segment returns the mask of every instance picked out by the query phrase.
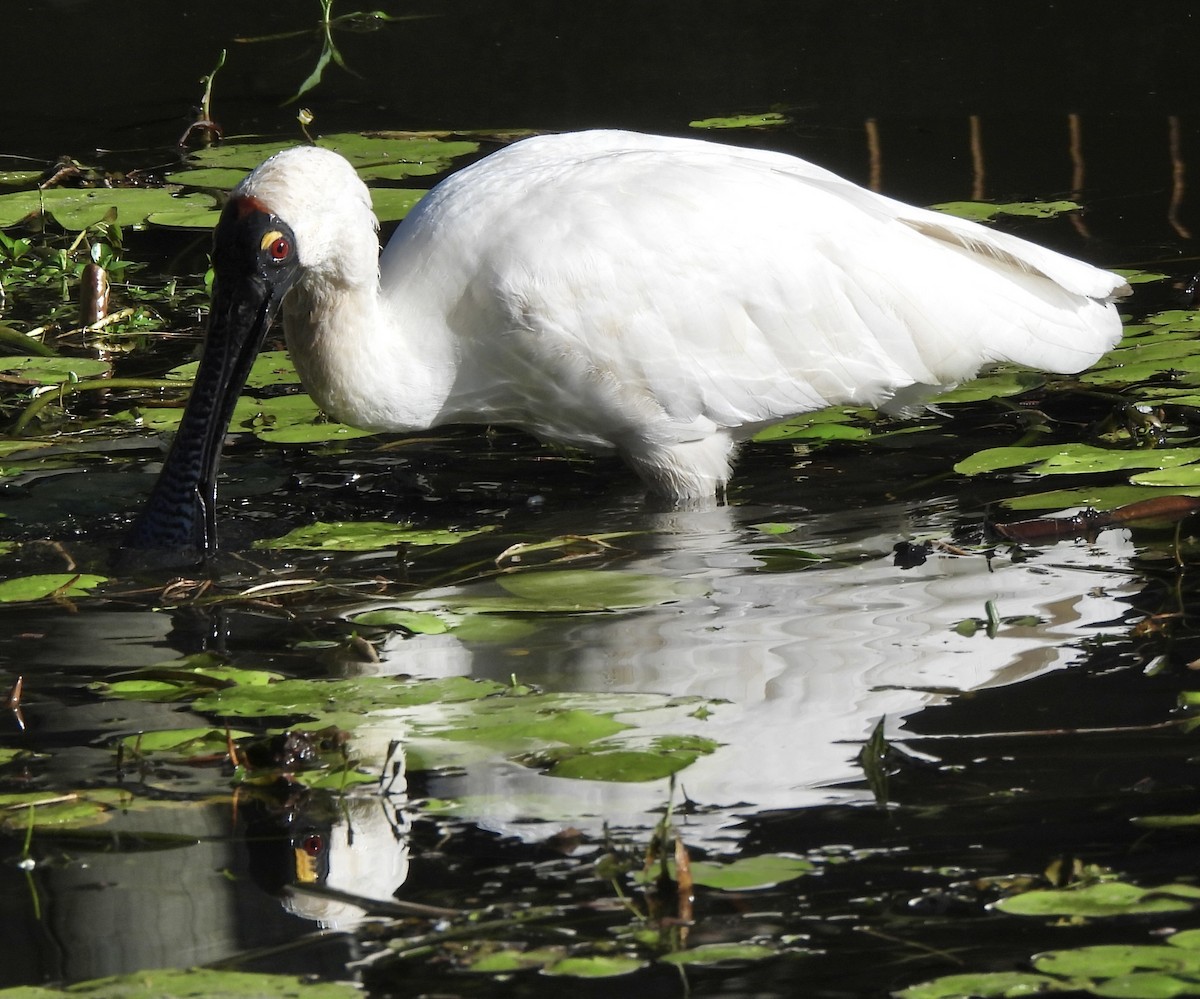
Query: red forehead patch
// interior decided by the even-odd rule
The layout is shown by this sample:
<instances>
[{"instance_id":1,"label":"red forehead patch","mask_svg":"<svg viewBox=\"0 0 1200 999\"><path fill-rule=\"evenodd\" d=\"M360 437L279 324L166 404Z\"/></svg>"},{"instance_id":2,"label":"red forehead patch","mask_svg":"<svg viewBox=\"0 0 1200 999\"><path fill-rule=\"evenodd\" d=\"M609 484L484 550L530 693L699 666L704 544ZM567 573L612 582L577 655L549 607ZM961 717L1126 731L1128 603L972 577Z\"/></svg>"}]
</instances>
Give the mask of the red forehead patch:
<instances>
[{"instance_id":1,"label":"red forehead patch","mask_svg":"<svg viewBox=\"0 0 1200 999\"><path fill-rule=\"evenodd\" d=\"M253 196L242 196L230 200L230 206L239 219L243 218L252 213L257 212L270 215L269 208L257 198Z\"/></svg>"}]
</instances>

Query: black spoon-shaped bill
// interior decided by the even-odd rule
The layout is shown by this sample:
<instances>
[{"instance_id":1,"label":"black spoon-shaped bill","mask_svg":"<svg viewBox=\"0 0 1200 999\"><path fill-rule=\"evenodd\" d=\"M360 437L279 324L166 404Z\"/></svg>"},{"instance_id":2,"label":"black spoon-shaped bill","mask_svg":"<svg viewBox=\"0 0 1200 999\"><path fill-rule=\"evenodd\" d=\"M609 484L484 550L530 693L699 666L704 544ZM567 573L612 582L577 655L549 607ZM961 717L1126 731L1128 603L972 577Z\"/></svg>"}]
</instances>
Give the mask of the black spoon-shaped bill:
<instances>
[{"instance_id":1,"label":"black spoon-shaped bill","mask_svg":"<svg viewBox=\"0 0 1200 999\"><path fill-rule=\"evenodd\" d=\"M209 324L200 364L179 430L149 498L124 543L127 548L164 550L201 556L215 553L218 543L215 515L216 483L222 444L251 366L283 298L299 273L295 240L290 228L254 198L242 197L229 201L214 234L213 266L215 274Z\"/></svg>"}]
</instances>

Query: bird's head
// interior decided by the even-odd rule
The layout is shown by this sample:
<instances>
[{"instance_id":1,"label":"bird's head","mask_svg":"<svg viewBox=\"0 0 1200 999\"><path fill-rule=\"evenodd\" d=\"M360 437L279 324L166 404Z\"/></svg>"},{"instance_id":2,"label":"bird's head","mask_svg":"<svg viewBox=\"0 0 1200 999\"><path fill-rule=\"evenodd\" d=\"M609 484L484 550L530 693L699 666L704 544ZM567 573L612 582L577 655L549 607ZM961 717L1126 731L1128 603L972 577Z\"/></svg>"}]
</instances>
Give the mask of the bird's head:
<instances>
[{"instance_id":1,"label":"bird's head","mask_svg":"<svg viewBox=\"0 0 1200 999\"><path fill-rule=\"evenodd\" d=\"M206 555L216 550L215 493L221 447L238 397L267 332L286 295L295 286L314 279L336 285L363 270L357 255L371 253L365 272L373 276L378 248L369 194L349 163L335 152L314 147L300 147L276 154L253 171L232 193L215 230L212 256L214 279L209 324L200 365L178 433L151 495L126 541L126 547Z\"/></svg>"}]
</instances>

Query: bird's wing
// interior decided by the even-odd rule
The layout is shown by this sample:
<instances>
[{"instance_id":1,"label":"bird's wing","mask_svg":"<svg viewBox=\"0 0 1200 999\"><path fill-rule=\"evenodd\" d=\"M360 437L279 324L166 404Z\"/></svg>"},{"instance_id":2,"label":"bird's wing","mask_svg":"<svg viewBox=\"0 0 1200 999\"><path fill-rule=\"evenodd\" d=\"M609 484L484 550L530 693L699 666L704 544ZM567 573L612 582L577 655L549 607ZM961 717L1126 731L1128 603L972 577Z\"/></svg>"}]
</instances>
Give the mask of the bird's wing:
<instances>
[{"instance_id":1,"label":"bird's wing","mask_svg":"<svg viewBox=\"0 0 1200 999\"><path fill-rule=\"evenodd\" d=\"M419 224L441 235L424 263L440 273L456 267L457 334L464 341L464 395L473 402L495 391L498 417L539 429L521 416L556 411L556 437L573 418L588 433L612 439L659 424L660 433L685 439L721 428L747 428L829 404L883 405L907 388L955 385L988 361L1008 360L1066 372L1091 364L1119 336L1119 320L1104 301L1121 282L1105 273L1013 238L874 195L814 166L782 155L637 136L651 145L555 154L553 149L515 148L509 177L494 164L473 190L454 192L454 180L471 187L469 172L450 181L446 211L433 204ZM527 398L500 398L509 390ZM503 416L505 404L521 412Z\"/></svg>"}]
</instances>

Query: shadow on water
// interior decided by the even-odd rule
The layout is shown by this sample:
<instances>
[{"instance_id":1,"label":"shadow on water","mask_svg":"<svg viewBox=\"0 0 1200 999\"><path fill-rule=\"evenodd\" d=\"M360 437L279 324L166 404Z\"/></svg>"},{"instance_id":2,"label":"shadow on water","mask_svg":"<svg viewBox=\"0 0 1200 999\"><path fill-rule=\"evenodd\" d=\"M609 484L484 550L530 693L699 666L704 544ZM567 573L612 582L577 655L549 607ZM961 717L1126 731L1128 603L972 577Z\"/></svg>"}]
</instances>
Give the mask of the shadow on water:
<instances>
[{"instance_id":1,"label":"shadow on water","mask_svg":"<svg viewBox=\"0 0 1200 999\"><path fill-rule=\"evenodd\" d=\"M27 753L0 765L0 792L128 789L104 824L36 831L26 865L21 821L0 825L0 985L73 982L147 968L230 962L241 968L363 978L373 994L559 995L559 979L522 970L510 979L458 971L480 948L465 932L460 952L433 939L444 909L510 914L515 903L555 913L529 926L505 923L489 939L533 948L627 946L635 921L602 871L609 855L640 857L672 794L666 780L626 783L553 776L512 751L466 752L433 770L419 764L447 747L430 736L432 709L382 709L355 732L356 752L387 780L345 797L275 784L229 792L229 774L209 760L118 756L139 733L225 726L183 702L109 698L91 685L202 652L290 676L467 678L624 700L640 740L707 739L720 744L680 772L672 820L696 861L779 855L812 863L804 875L731 889L699 887L689 945L763 942L776 956L688 968L691 995L875 996L950 972L1023 968L1037 951L1101 942L1151 942L1169 923L1145 917L1054 925L989 909L1023 877L1034 883L1051 864L1109 869L1139 885L1174 883L1196 869L1188 829L1143 829L1132 818L1194 813L1194 747L1176 712L1200 655L1189 626L1192 551L1185 535L1141 527L1029 550L975 546L994 503L1029 489L1009 476L947 476L953 460L1021 435L1013 412L983 403L880 447L751 445L740 467L732 506L693 514L652 510L616 465L557 456L513 434L461 430L392 450L372 439L325 451L275 448L241 437L226 452L222 497L230 544L210 593L153 572L116 578L102 597L3 607L0 681L24 676L24 698L0 731L0 745ZM1169 53L1191 10L1166 3L1113 33L1112 19L1058 5L1005 5L1000 42L995 9L966 15L958 5L811 3L798 10L715 3L581 9L454 3L340 42L356 77L333 68L309 97L321 129L622 125L683 133L691 118L784 105L795 123L779 132L738 132L736 140L798 152L908 201L1079 196L1086 215L1006 227L1102 264L1162 268L1177 284L1195 270L1196 82ZM105 84L6 108L8 153L44 158L64 151L125 166L164 162L217 52L235 35L266 35L309 22L275 5L184 5L169 19L140 1L115 12L87 2L54 4L58 58L82 66L102 17L106 28L148 27L144 58L114 59ZM430 634L353 627L349 615L420 596L460 608L498 593L481 571L511 544L603 535L614 539L580 565L659 578L682 587L670 597L602 613L510 615L511 630ZM100 454L8 477L0 490L7 536L25 541L4 572L106 571L108 551L150 484L159 442L147 435ZM293 134L293 109L279 109L317 56L309 41L234 47L215 94L228 131ZM419 528L493 529L449 550L319 554L254 550L251 542L315 520L412 520ZM132 232L127 242L159 272L204 268L194 239ZM628 995L683 994L679 970L658 962L618 981ZM896 565L894 545L931 538L962 542L909 569ZM886 806L859 756L882 718ZM314 591L205 603L278 579L315 580ZM16 79L41 69L38 46L20 44L9 57ZM41 6L19 5L13 38L42 33ZM11 301L3 319L35 322L38 307ZM1162 918L1179 930L1199 925L1189 908ZM571 990L611 996L613 987L573 978ZM1171 299L1169 288L1146 292L1142 313Z\"/></svg>"}]
</instances>

